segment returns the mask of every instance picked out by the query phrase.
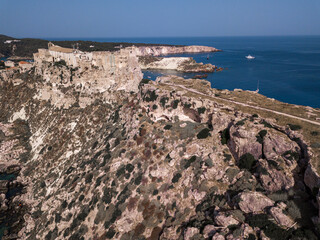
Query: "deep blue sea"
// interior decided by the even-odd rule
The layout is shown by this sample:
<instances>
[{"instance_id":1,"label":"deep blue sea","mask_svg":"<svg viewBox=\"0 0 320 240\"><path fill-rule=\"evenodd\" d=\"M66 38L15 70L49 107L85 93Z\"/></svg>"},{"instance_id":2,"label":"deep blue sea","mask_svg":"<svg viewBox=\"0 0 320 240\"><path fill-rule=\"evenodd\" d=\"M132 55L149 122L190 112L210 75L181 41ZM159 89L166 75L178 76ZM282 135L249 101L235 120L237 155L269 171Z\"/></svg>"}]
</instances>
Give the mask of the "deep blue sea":
<instances>
[{"instance_id":1,"label":"deep blue sea","mask_svg":"<svg viewBox=\"0 0 320 240\"><path fill-rule=\"evenodd\" d=\"M294 104L305 105L320 108L320 36L291 36L289 37L229 37L163 38L110 38L104 39L100 38L80 39L82 40L122 42L145 43L173 44L182 45L198 45L211 46L222 50L222 52L212 53L209 54L209 60L207 60L208 53L198 54L184 54L175 56L192 56L197 62L210 63L220 67L226 68L225 71L207 74L213 88L234 90L232 89L239 88L246 90L256 90L258 81L259 81L259 93L278 100ZM175 72L162 72L148 71L144 73L145 77L153 79L162 74L175 74L186 77L191 77L197 74L186 74ZM256 57L252 60L248 60L244 57L249 54Z\"/></svg>"}]
</instances>

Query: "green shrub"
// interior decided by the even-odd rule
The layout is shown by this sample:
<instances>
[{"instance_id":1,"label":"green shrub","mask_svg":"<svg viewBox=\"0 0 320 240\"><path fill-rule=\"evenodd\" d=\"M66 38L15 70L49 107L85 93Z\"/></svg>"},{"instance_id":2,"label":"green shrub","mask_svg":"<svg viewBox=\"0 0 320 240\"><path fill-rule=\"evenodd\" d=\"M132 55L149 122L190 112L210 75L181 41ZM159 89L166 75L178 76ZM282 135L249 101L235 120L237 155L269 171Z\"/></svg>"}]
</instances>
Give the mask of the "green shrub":
<instances>
[{"instance_id":1,"label":"green shrub","mask_svg":"<svg viewBox=\"0 0 320 240\"><path fill-rule=\"evenodd\" d=\"M268 237L272 239L286 239L291 235L291 231L286 231L288 230L283 229L274 223L270 221L268 215L264 214L259 214L257 215L249 216L247 219L247 221L251 227L257 227L264 231L264 232L266 235Z\"/></svg>"},{"instance_id":2,"label":"green shrub","mask_svg":"<svg viewBox=\"0 0 320 240\"><path fill-rule=\"evenodd\" d=\"M239 160L238 166L242 169L246 169L250 171L254 166L256 162L256 160L252 154L248 153L247 153L243 155L242 155Z\"/></svg>"},{"instance_id":3,"label":"green shrub","mask_svg":"<svg viewBox=\"0 0 320 240\"><path fill-rule=\"evenodd\" d=\"M167 125L163 128L166 130L170 130L172 127L172 125Z\"/></svg>"},{"instance_id":4,"label":"green shrub","mask_svg":"<svg viewBox=\"0 0 320 240\"><path fill-rule=\"evenodd\" d=\"M133 165L129 163L129 164L126 165L126 170L130 173L134 170L134 166Z\"/></svg>"},{"instance_id":5,"label":"green shrub","mask_svg":"<svg viewBox=\"0 0 320 240\"><path fill-rule=\"evenodd\" d=\"M301 126L299 125L288 124L289 128L294 131L296 130L300 130L301 128Z\"/></svg>"},{"instance_id":6,"label":"green shrub","mask_svg":"<svg viewBox=\"0 0 320 240\"><path fill-rule=\"evenodd\" d=\"M139 86L141 86L145 84L147 84L152 80L148 79L142 79L139 84Z\"/></svg>"},{"instance_id":7,"label":"green shrub","mask_svg":"<svg viewBox=\"0 0 320 240\"><path fill-rule=\"evenodd\" d=\"M158 96L158 94L157 96L154 89L154 91L150 91L148 90L146 94L145 100L148 102L151 102L156 100Z\"/></svg>"},{"instance_id":8,"label":"green shrub","mask_svg":"<svg viewBox=\"0 0 320 240\"><path fill-rule=\"evenodd\" d=\"M232 181L236 175L240 172L238 168L228 168L226 172L226 176L227 176L229 181Z\"/></svg>"},{"instance_id":9,"label":"green shrub","mask_svg":"<svg viewBox=\"0 0 320 240\"><path fill-rule=\"evenodd\" d=\"M200 139L204 139L208 137L209 136L211 136L210 131L210 129L206 128L202 130L197 134L197 138Z\"/></svg>"},{"instance_id":10,"label":"green shrub","mask_svg":"<svg viewBox=\"0 0 320 240\"><path fill-rule=\"evenodd\" d=\"M167 97L162 97L160 100L160 102L163 108L164 106L165 108L165 104L168 102L169 98Z\"/></svg>"},{"instance_id":11,"label":"green shrub","mask_svg":"<svg viewBox=\"0 0 320 240\"><path fill-rule=\"evenodd\" d=\"M237 122L236 125L237 126L243 126L244 125L246 120L248 119L246 118L244 119L243 119Z\"/></svg>"},{"instance_id":12,"label":"green shrub","mask_svg":"<svg viewBox=\"0 0 320 240\"><path fill-rule=\"evenodd\" d=\"M264 120L261 122L265 127L272 128L273 128L272 125Z\"/></svg>"},{"instance_id":13,"label":"green shrub","mask_svg":"<svg viewBox=\"0 0 320 240\"><path fill-rule=\"evenodd\" d=\"M255 235L250 233L248 239L249 240L256 240L256 236Z\"/></svg>"},{"instance_id":14,"label":"green shrub","mask_svg":"<svg viewBox=\"0 0 320 240\"><path fill-rule=\"evenodd\" d=\"M276 202L285 202L287 201L289 197L287 193L283 191L279 191L275 192L271 194L268 195L268 197L272 200Z\"/></svg>"},{"instance_id":15,"label":"green shrub","mask_svg":"<svg viewBox=\"0 0 320 240\"><path fill-rule=\"evenodd\" d=\"M230 138L230 133L229 128L224 129L221 133L220 131L221 139L221 144L223 145L227 144L227 143Z\"/></svg>"},{"instance_id":16,"label":"green shrub","mask_svg":"<svg viewBox=\"0 0 320 240\"><path fill-rule=\"evenodd\" d=\"M91 183L93 176L93 174L91 173L87 174L85 177L85 182L88 183L86 184Z\"/></svg>"},{"instance_id":17,"label":"green shrub","mask_svg":"<svg viewBox=\"0 0 320 240\"><path fill-rule=\"evenodd\" d=\"M266 136L267 132L266 130L261 130L256 137L257 141L261 144L263 144L263 138Z\"/></svg>"},{"instance_id":18,"label":"green shrub","mask_svg":"<svg viewBox=\"0 0 320 240\"><path fill-rule=\"evenodd\" d=\"M172 179L172 183L174 183L178 182L181 177L182 177L181 173L177 173L177 175L176 173Z\"/></svg>"},{"instance_id":19,"label":"green shrub","mask_svg":"<svg viewBox=\"0 0 320 240\"><path fill-rule=\"evenodd\" d=\"M59 66L57 67L62 66L67 66L66 62L64 61L66 60L61 60L56 62L55 61L54 66Z\"/></svg>"},{"instance_id":20,"label":"green shrub","mask_svg":"<svg viewBox=\"0 0 320 240\"><path fill-rule=\"evenodd\" d=\"M229 162L231 160L232 156L230 154L224 153L224 160L225 162Z\"/></svg>"},{"instance_id":21,"label":"green shrub","mask_svg":"<svg viewBox=\"0 0 320 240\"><path fill-rule=\"evenodd\" d=\"M206 109L205 107L199 107L201 108L197 108L198 113L201 114L205 113Z\"/></svg>"},{"instance_id":22,"label":"green shrub","mask_svg":"<svg viewBox=\"0 0 320 240\"><path fill-rule=\"evenodd\" d=\"M178 107L179 100L174 100L171 104L172 108L175 109Z\"/></svg>"},{"instance_id":23,"label":"green shrub","mask_svg":"<svg viewBox=\"0 0 320 240\"><path fill-rule=\"evenodd\" d=\"M192 104L188 103L185 103L184 106L186 108L191 108Z\"/></svg>"},{"instance_id":24,"label":"green shrub","mask_svg":"<svg viewBox=\"0 0 320 240\"><path fill-rule=\"evenodd\" d=\"M295 220L300 219L302 218L302 214L301 211L297 205L293 200L287 202L287 210L286 208L287 213L291 218Z\"/></svg>"},{"instance_id":25,"label":"green shrub","mask_svg":"<svg viewBox=\"0 0 320 240\"><path fill-rule=\"evenodd\" d=\"M196 161L196 156L193 156L187 160L184 161L186 161L184 167L185 169L189 168L192 163Z\"/></svg>"}]
</instances>

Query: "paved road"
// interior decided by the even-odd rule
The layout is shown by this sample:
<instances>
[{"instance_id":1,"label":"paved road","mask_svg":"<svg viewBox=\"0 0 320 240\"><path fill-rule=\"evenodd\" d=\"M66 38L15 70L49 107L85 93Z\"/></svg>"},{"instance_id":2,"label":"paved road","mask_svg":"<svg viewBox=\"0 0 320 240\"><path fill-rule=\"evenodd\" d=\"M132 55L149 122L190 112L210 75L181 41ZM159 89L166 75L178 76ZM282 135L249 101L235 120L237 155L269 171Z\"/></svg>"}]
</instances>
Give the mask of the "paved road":
<instances>
[{"instance_id":1,"label":"paved road","mask_svg":"<svg viewBox=\"0 0 320 240\"><path fill-rule=\"evenodd\" d=\"M176 84L161 83L171 86L176 86L184 89L190 92L195 92L193 93L199 94L204 96L213 98L221 100L227 102L232 103L243 106L248 107L255 109L261 110L274 113L280 115L303 121L306 122L316 125L320 126L320 122L318 122L295 116L293 115L280 112L261 107L251 105L247 104L232 100L225 99L220 97L213 96L206 94L200 92L196 90L188 88L182 85Z\"/></svg>"}]
</instances>

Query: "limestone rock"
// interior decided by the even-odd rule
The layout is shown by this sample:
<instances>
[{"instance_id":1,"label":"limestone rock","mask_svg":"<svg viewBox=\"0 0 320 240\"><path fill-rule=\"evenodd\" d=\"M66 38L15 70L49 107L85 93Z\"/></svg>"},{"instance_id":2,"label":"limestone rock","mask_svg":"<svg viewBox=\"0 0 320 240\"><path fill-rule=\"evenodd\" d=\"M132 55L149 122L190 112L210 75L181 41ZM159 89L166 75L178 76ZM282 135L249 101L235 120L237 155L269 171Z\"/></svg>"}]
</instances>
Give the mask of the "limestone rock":
<instances>
[{"instance_id":1,"label":"limestone rock","mask_svg":"<svg viewBox=\"0 0 320 240\"><path fill-rule=\"evenodd\" d=\"M270 207L274 205L274 201L270 199L261 193L257 192L244 192L239 194L239 206L242 211L246 213L257 213L261 212L265 210L265 208Z\"/></svg>"},{"instance_id":2,"label":"limestone rock","mask_svg":"<svg viewBox=\"0 0 320 240\"><path fill-rule=\"evenodd\" d=\"M297 143L291 140L284 134L274 130L268 130L268 132L266 135L263 140L264 150L264 154L266 158L270 160L274 160L278 158L283 156L289 158L287 159L292 161L297 160L298 157L299 159L299 149L300 149Z\"/></svg>"},{"instance_id":3,"label":"limestone rock","mask_svg":"<svg viewBox=\"0 0 320 240\"><path fill-rule=\"evenodd\" d=\"M268 161L260 159L259 161L260 169L260 180L263 186L266 190L270 192L274 192L282 190L288 190L293 187L295 183L293 175L289 167L279 170L274 167L271 167L268 163Z\"/></svg>"},{"instance_id":4,"label":"limestone rock","mask_svg":"<svg viewBox=\"0 0 320 240\"><path fill-rule=\"evenodd\" d=\"M235 225L239 224L239 221L234 218L230 215L231 216L226 215L228 214L226 213L219 212L218 215L216 215L214 219L217 224L218 225L223 227L227 227L231 225Z\"/></svg>"},{"instance_id":5,"label":"limestone rock","mask_svg":"<svg viewBox=\"0 0 320 240\"><path fill-rule=\"evenodd\" d=\"M193 236L199 233L200 232L199 229L192 227L188 227L185 232L184 235L184 240L191 240Z\"/></svg>"},{"instance_id":6,"label":"limestone rock","mask_svg":"<svg viewBox=\"0 0 320 240\"><path fill-rule=\"evenodd\" d=\"M183 46L179 47L171 46L148 46L144 47L139 47L135 49L136 54L139 56L156 56L173 54L186 53L192 53L211 52L215 52L220 51L217 49L212 47L202 46Z\"/></svg>"},{"instance_id":7,"label":"limestone rock","mask_svg":"<svg viewBox=\"0 0 320 240\"><path fill-rule=\"evenodd\" d=\"M209 64L197 63L193 58L187 57L160 57L140 56L139 59L139 63L142 70L174 70L182 72L213 72L216 70L216 66Z\"/></svg>"},{"instance_id":8,"label":"limestone rock","mask_svg":"<svg viewBox=\"0 0 320 240\"><path fill-rule=\"evenodd\" d=\"M216 233L217 229L214 225L206 225L203 230L203 235L205 238L209 238L211 237Z\"/></svg>"},{"instance_id":9,"label":"limestone rock","mask_svg":"<svg viewBox=\"0 0 320 240\"><path fill-rule=\"evenodd\" d=\"M259 159L262 155L262 145L258 142L256 137L259 133L260 129L257 128L252 125L254 124L246 123L250 125L240 125L243 123L236 125L231 126L230 131L230 140L228 144L229 145L232 152L236 159L237 160L239 160L241 156L242 156L247 153L249 153L254 156L255 159ZM244 122L246 121L244 120L240 120Z\"/></svg>"},{"instance_id":10,"label":"limestone rock","mask_svg":"<svg viewBox=\"0 0 320 240\"><path fill-rule=\"evenodd\" d=\"M212 238L212 240L225 240L225 237L222 235L218 233L216 233Z\"/></svg>"},{"instance_id":11,"label":"limestone rock","mask_svg":"<svg viewBox=\"0 0 320 240\"><path fill-rule=\"evenodd\" d=\"M279 225L284 226L288 228L292 227L294 225L294 221L288 216L283 213L283 209L282 209L278 207L272 207L270 210L270 212L273 217Z\"/></svg>"}]
</instances>

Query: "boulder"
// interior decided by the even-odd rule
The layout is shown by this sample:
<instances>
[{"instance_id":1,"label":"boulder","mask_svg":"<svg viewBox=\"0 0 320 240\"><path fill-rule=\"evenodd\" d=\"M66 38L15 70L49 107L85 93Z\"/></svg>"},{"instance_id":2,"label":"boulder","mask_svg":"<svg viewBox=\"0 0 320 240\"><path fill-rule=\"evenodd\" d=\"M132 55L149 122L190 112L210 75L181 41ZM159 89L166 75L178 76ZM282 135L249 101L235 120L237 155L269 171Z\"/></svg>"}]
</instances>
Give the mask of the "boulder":
<instances>
[{"instance_id":1,"label":"boulder","mask_svg":"<svg viewBox=\"0 0 320 240\"><path fill-rule=\"evenodd\" d=\"M204 228L203 232L203 236L206 238L210 238L211 237L216 233L217 229L214 225L206 225Z\"/></svg>"},{"instance_id":2,"label":"boulder","mask_svg":"<svg viewBox=\"0 0 320 240\"><path fill-rule=\"evenodd\" d=\"M270 212L273 217L279 225L284 226L288 228L292 227L294 225L294 221L288 216L284 214L282 209L279 207L272 207L270 210Z\"/></svg>"},{"instance_id":3,"label":"boulder","mask_svg":"<svg viewBox=\"0 0 320 240\"><path fill-rule=\"evenodd\" d=\"M266 158L270 160L273 160L285 155L288 160L294 160L294 159L294 157L298 157L299 155L300 149L297 143L288 138L289 137L282 133L272 129L267 131L268 132L264 138L263 141L264 149L263 147L263 152ZM288 156L286 155L290 155L294 154L294 156ZM294 164L294 161L293 162L292 164Z\"/></svg>"},{"instance_id":4,"label":"boulder","mask_svg":"<svg viewBox=\"0 0 320 240\"><path fill-rule=\"evenodd\" d=\"M185 230L184 235L184 240L191 240L193 236L200 233L199 229L193 227L189 227Z\"/></svg>"},{"instance_id":5,"label":"boulder","mask_svg":"<svg viewBox=\"0 0 320 240\"><path fill-rule=\"evenodd\" d=\"M216 233L212 238L212 240L225 240L225 237L222 235L218 233Z\"/></svg>"},{"instance_id":6,"label":"boulder","mask_svg":"<svg viewBox=\"0 0 320 240\"><path fill-rule=\"evenodd\" d=\"M255 128L250 124L250 126L238 125L236 124L230 127L230 140L228 143L230 149L237 161L238 160L244 155L244 154L249 153L254 156L255 159L259 159L262 155L262 146L257 140L256 136L258 135L259 129Z\"/></svg>"},{"instance_id":7,"label":"boulder","mask_svg":"<svg viewBox=\"0 0 320 240\"><path fill-rule=\"evenodd\" d=\"M265 210L265 208L273 206L275 202L264 195L262 193L249 191L251 192L243 192L238 195L239 197L239 206L242 211L246 213L257 213L261 212Z\"/></svg>"},{"instance_id":8,"label":"boulder","mask_svg":"<svg viewBox=\"0 0 320 240\"><path fill-rule=\"evenodd\" d=\"M266 160L260 159L259 161L260 171L259 175L261 183L266 190L270 192L274 192L282 190L288 190L293 187L295 183L293 175L289 167L288 169L278 170L273 167L270 166Z\"/></svg>"},{"instance_id":9,"label":"boulder","mask_svg":"<svg viewBox=\"0 0 320 240\"><path fill-rule=\"evenodd\" d=\"M216 215L214 219L216 223L216 224L223 227L227 227L231 225L235 225L239 224L239 221L232 217L231 215L229 216L225 213L220 212L217 216Z\"/></svg>"}]
</instances>

